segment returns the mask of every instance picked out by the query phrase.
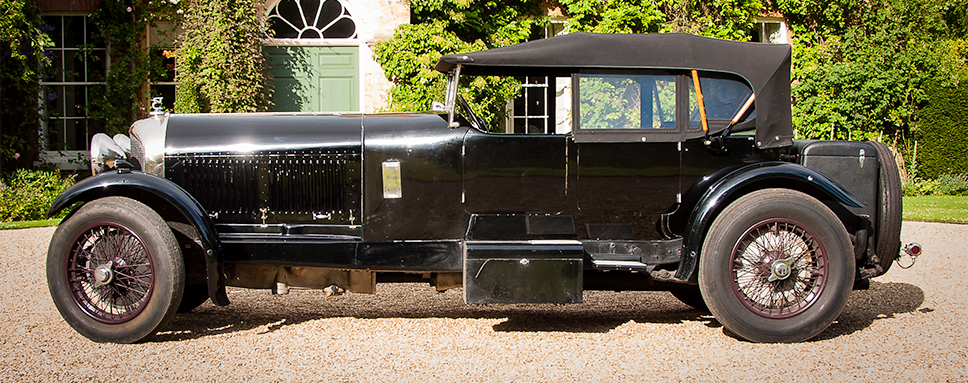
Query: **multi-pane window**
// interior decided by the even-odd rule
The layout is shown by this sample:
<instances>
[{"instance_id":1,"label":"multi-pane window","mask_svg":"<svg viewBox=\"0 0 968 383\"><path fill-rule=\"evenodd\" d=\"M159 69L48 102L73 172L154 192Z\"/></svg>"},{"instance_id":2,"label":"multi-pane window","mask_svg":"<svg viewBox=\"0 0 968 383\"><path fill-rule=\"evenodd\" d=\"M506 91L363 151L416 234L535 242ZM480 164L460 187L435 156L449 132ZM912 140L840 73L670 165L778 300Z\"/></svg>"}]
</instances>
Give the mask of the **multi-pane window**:
<instances>
[{"instance_id":1,"label":"multi-pane window","mask_svg":"<svg viewBox=\"0 0 968 383\"><path fill-rule=\"evenodd\" d=\"M174 108L174 104L176 93L177 82L175 82L175 59L173 55L167 53L171 51L162 47L151 47L152 60L157 61L152 66L152 71L150 74L150 96L153 98L162 96L164 109L171 112Z\"/></svg>"},{"instance_id":2,"label":"multi-pane window","mask_svg":"<svg viewBox=\"0 0 968 383\"><path fill-rule=\"evenodd\" d=\"M559 117L569 115L571 110L566 107L570 104L570 83L563 83L554 77L536 76L517 77L523 87L515 99L509 100L507 110L507 120L503 129L505 133L524 134L544 134L565 133L570 131L570 123ZM560 20L554 20L543 30L532 31L532 38L550 37L565 33L565 23Z\"/></svg>"},{"instance_id":3,"label":"multi-pane window","mask_svg":"<svg viewBox=\"0 0 968 383\"><path fill-rule=\"evenodd\" d=\"M45 150L88 150L90 138L93 134L103 131L103 123L89 118L88 109L89 103L97 92L103 89L108 65L107 51L104 43L97 38L92 24L87 16L45 16L44 21L49 27L49 34L55 45L46 52L51 59L52 65L41 82L41 103L43 111L43 137L42 142Z\"/></svg>"},{"instance_id":4,"label":"multi-pane window","mask_svg":"<svg viewBox=\"0 0 968 383\"><path fill-rule=\"evenodd\" d=\"M524 134L543 134L549 131L549 117L553 112L552 107L548 101L547 93L549 88L548 77L539 76L518 77L522 87L521 94L512 101L512 111L509 115L511 121L507 133Z\"/></svg>"},{"instance_id":5,"label":"multi-pane window","mask_svg":"<svg viewBox=\"0 0 968 383\"><path fill-rule=\"evenodd\" d=\"M752 41L755 42L782 44L789 44L789 34L785 23L782 18L771 18L761 17L756 20L755 25L755 29L756 33L752 36Z\"/></svg>"}]
</instances>

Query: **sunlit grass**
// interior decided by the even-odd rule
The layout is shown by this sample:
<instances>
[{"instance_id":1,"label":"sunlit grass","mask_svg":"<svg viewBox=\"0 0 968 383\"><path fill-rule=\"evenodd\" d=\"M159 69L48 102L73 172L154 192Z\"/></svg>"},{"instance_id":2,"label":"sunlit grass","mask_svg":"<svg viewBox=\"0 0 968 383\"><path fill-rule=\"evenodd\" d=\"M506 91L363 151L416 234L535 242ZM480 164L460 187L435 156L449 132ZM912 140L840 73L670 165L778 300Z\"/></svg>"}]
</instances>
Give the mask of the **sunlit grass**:
<instances>
[{"instance_id":1,"label":"sunlit grass","mask_svg":"<svg viewBox=\"0 0 968 383\"><path fill-rule=\"evenodd\" d=\"M936 222L957 223L968 223L968 197L962 196L924 196L920 197L903 197L903 220Z\"/></svg>"},{"instance_id":2,"label":"sunlit grass","mask_svg":"<svg viewBox=\"0 0 968 383\"><path fill-rule=\"evenodd\" d=\"M40 227L54 226L58 225L61 221L61 219L53 219L49 220L24 221L4 222L0 222L0 230Z\"/></svg>"}]
</instances>

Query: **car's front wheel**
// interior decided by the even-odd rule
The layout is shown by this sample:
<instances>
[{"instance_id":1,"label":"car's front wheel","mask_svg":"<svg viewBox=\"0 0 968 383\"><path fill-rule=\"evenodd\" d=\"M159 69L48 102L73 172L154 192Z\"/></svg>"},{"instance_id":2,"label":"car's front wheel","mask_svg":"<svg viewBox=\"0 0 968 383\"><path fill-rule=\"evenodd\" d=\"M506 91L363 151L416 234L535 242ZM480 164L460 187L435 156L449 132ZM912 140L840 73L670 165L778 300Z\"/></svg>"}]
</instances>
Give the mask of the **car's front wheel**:
<instances>
[{"instance_id":1,"label":"car's front wheel","mask_svg":"<svg viewBox=\"0 0 968 383\"><path fill-rule=\"evenodd\" d=\"M83 206L57 228L50 244L47 261L47 276L50 293L57 308L68 324L85 337L98 342L132 343L140 341L154 334L173 317L182 297L185 280L184 264L176 239L166 224L158 214L142 203L124 197L109 197L93 201Z\"/></svg>"},{"instance_id":2,"label":"car's front wheel","mask_svg":"<svg viewBox=\"0 0 968 383\"><path fill-rule=\"evenodd\" d=\"M705 240L700 262L699 279L702 293L711 313L728 329L737 335L754 342L797 342L812 338L828 327L841 313L849 295L854 277L854 260L848 235L837 216L821 202L806 194L786 189L766 189L745 195L726 207L713 223Z\"/></svg>"}]
</instances>

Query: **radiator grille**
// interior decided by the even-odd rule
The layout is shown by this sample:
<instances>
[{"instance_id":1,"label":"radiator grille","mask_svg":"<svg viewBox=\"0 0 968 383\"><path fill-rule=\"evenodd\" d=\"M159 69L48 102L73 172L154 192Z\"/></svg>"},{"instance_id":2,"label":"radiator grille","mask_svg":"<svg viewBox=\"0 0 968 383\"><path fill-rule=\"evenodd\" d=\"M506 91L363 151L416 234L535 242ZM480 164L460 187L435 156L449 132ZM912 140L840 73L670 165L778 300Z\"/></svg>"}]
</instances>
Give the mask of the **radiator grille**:
<instances>
[{"instance_id":1,"label":"radiator grille","mask_svg":"<svg viewBox=\"0 0 968 383\"><path fill-rule=\"evenodd\" d=\"M304 153L300 154L244 156L195 155L180 159L179 166L169 170L170 176L200 202L210 214L238 214L257 217L264 211L278 218L284 215L315 216L327 215L340 216L352 209L351 200L354 196L354 184L359 182L360 155L355 154Z\"/></svg>"}]
</instances>

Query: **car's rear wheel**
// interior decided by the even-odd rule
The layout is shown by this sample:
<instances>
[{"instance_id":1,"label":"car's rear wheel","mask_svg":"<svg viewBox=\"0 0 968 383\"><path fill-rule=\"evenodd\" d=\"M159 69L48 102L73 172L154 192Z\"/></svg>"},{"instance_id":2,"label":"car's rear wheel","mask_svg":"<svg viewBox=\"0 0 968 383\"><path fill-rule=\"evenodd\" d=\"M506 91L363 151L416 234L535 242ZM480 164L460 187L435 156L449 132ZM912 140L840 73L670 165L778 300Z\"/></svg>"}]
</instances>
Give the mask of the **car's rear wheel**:
<instances>
[{"instance_id":1,"label":"car's rear wheel","mask_svg":"<svg viewBox=\"0 0 968 383\"><path fill-rule=\"evenodd\" d=\"M854 260L847 232L831 210L809 195L786 189L766 189L745 195L731 204L716 218L707 235L700 261L699 278L700 288L711 313L728 329L740 337L756 342L797 342L812 338L829 326L840 314L851 290L854 273Z\"/></svg>"},{"instance_id":2,"label":"car's rear wheel","mask_svg":"<svg viewBox=\"0 0 968 383\"><path fill-rule=\"evenodd\" d=\"M155 333L173 317L180 302L185 281L183 260L174 236L160 216L142 203L124 197L108 197L88 203L60 225L54 233L48 252L47 275L49 289L55 305L67 323L83 336L98 342L131 343L141 341Z\"/></svg>"}]
</instances>

